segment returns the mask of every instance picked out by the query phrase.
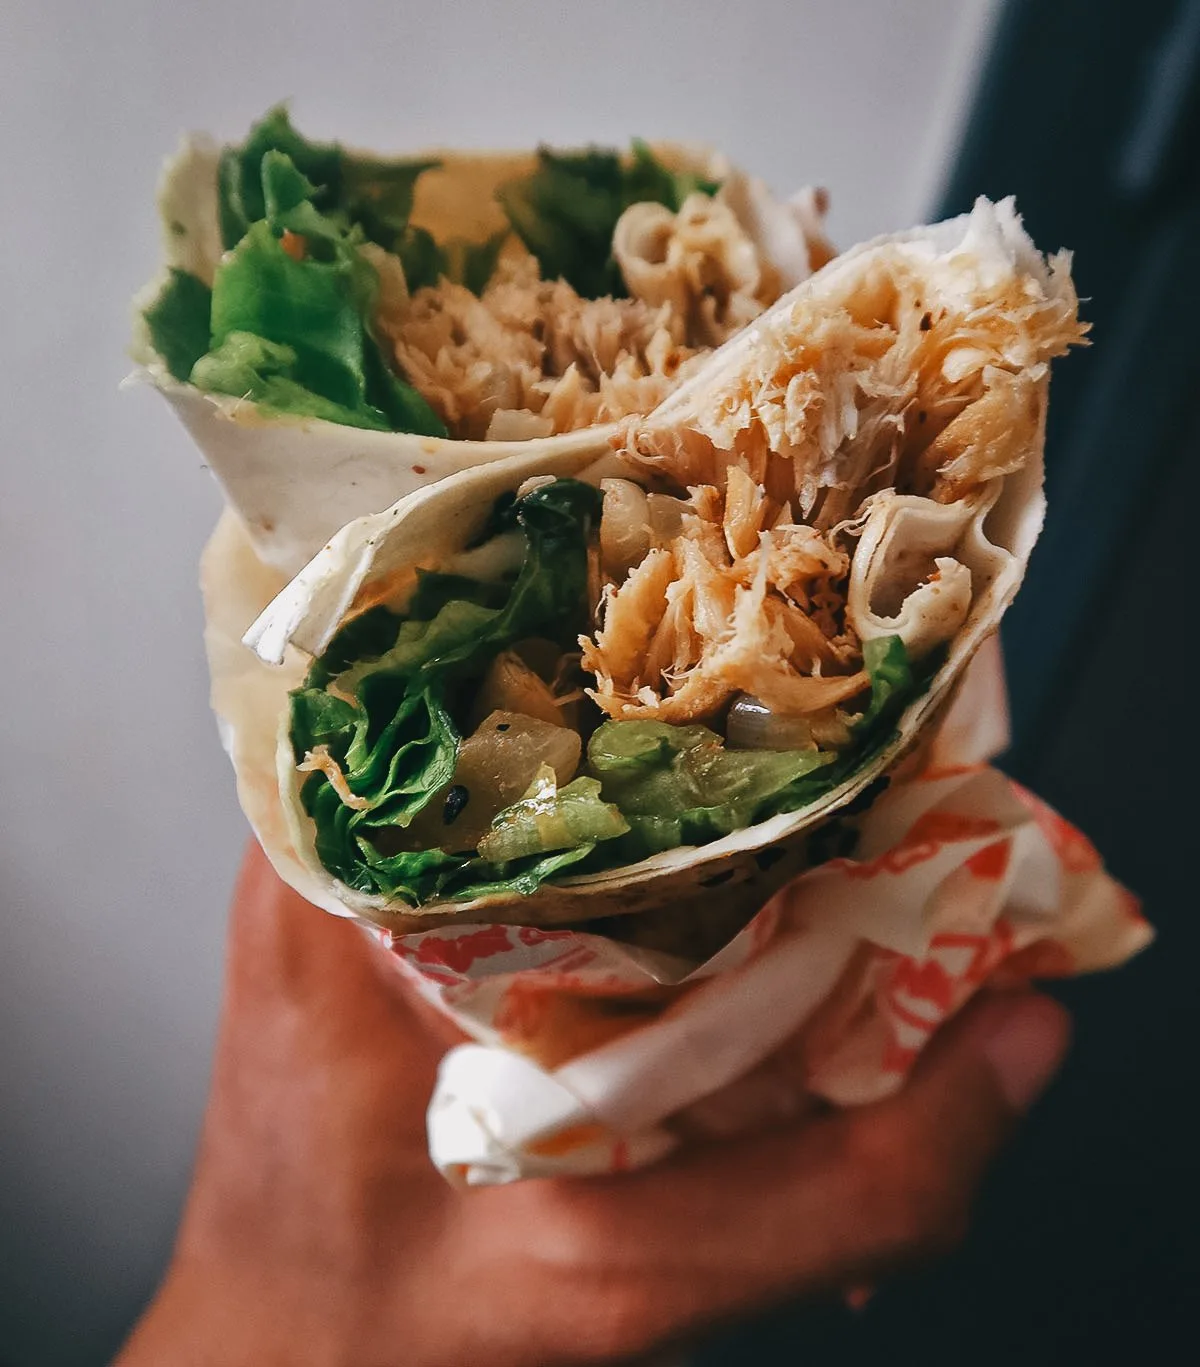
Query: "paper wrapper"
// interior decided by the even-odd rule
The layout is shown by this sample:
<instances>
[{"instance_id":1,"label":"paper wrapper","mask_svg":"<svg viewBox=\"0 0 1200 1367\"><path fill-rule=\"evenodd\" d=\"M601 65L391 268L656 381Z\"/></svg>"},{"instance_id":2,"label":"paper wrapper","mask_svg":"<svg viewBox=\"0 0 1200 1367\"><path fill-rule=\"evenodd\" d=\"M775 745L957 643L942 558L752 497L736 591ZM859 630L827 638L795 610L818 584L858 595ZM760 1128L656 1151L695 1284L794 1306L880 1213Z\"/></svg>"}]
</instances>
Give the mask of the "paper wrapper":
<instances>
[{"instance_id":1,"label":"paper wrapper","mask_svg":"<svg viewBox=\"0 0 1200 1367\"><path fill-rule=\"evenodd\" d=\"M575 930L494 925L442 928L403 937L373 930L410 981L475 1041L450 1050L442 1065L427 1121L431 1158L456 1185L494 1184L532 1177L610 1172L651 1164L693 1133L728 1134L796 1113L814 1096L842 1106L870 1102L896 1090L932 1034L980 989L1113 967L1140 950L1153 936L1133 896L1108 876L1089 840L1039 800L986 763L1005 743L1003 683L996 649L979 654L918 776L892 787L862 819L855 858L832 860L790 882L714 957L699 965Z\"/></svg>"}]
</instances>

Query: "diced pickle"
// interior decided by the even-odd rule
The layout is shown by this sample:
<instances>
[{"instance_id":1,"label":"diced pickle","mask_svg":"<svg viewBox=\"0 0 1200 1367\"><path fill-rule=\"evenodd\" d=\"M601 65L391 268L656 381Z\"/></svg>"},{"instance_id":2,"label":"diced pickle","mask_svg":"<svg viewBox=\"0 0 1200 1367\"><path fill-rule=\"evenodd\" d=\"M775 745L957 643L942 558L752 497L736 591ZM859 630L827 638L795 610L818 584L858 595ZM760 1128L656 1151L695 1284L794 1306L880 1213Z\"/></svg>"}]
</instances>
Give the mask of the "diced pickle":
<instances>
[{"instance_id":1,"label":"diced pickle","mask_svg":"<svg viewBox=\"0 0 1200 1367\"><path fill-rule=\"evenodd\" d=\"M471 712L472 720L485 718L494 711L515 712L560 728L563 724L562 714L551 687L514 651L504 651L495 658L480 684Z\"/></svg>"},{"instance_id":2,"label":"diced pickle","mask_svg":"<svg viewBox=\"0 0 1200 1367\"><path fill-rule=\"evenodd\" d=\"M552 768L559 786L569 783L578 768L581 756L581 741L577 732L523 713L499 709L490 713L472 734L461 741L452 782L436 794L403 834L403 848L439 848L452 852L474 850L497 813L523 796L544 763ZM392 842L376 839L381 847Z\"/></svg>"}]
</instances>

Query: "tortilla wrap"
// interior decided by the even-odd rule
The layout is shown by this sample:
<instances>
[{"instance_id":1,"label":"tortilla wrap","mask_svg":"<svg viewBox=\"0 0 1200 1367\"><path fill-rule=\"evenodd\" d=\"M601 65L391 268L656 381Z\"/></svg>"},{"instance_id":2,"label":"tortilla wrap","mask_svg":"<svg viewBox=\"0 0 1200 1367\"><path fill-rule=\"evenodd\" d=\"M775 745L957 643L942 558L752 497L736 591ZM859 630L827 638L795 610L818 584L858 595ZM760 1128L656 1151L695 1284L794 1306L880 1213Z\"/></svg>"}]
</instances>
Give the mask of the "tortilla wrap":
<instances>
[{"instance_id":1,"label":"tortilla wrap","mask_svg":"<svg viewBox=\"0 0 1200 1367\"><path fill-rule=\"evenodd\" d=\"M448 439L405 432L377 431L263 409L249 399L205 391L174 378L163 357L156 352L143 314L166 292L172 271L185 271L210 287L223 254L217 191L220 148L207 137L190 136L164 168L157 199L163 227L163 267L136 299L133 356L144 376L164 395L201 451L226 500L240 518L261 561L294 575L340 527L441 479L530 447L550 458L561 436L533 437L529 441ZM722 182L721 198L733 211L774 283L771 297L809 274L809 244L823 256L831 253L820 232L824 201L813 192L802 192L786 205L774 199L762 182L744 175L711 149L659 143L650 149L664 166ZM502 183L531 172L537 161L534 152L461 152L434 150L406 160L436 159L442 164L419 175L410 223L437 239L482 243L508 227L494 194ZM625 231L619 253L627 270L647 279L647 298L657 304L664 298L663 265L640 261L649 238ZM605 450L615 425L604 422L569 434L572 443L587 442L597 454ZM519 244L510 236L503 253L520 253ZM520 437L522 423L509 423L509 432Z\"/></svg>"},{"instance_id":2,"label":"tortilla wrap","mask_svg":"<svg viewBox=\"0 0 1200 1367\"><path fill-rule=\"evenodd\" d=\"M1011 203L980 200L971 215L866 244L827 265L712 356L702 371L645 420L630 422L617 441L625 471L651 483L669 473L684 484L749 470L759 492L788 475L815 522L836 515L841 474L852 459L876 460L877 448L861 444L885 442L910 483L925 461L925 493L878 487L849 511L850 560L846 610L862 643L875 634L898 638L916 655L941 641L936 670L901 713L887 742L817 800L698 846L683 846L596 873L544 882L534 893L408 905L351 889L327 873L315 851L313 826L298 800L300 780L287 731L287 695L344 622L375 603L402 604L419 568L437 568L473 542L500 494L516 492L532 475L598 482L612 474L611 459L593 463L582 448L525 451L461 473L343 528L294 581L281 590L244 634L259 660L233 650L232 636L271 587L243 576L231 531L223 524L205 561L214 696L248 816L281 875L315 903L398 931L463 920L551 925L639 912L682 898L698 908L709 899L757 904L806 864L805 840L897 769L903 757L928 739L971 658L997 627L1021 580L1044 515L1042 475L1049 360L1082 337L1066 255L1045 262L1024 233ZM873 368L838 350L838 328L868 326ZM647 707L644 681L631 701L607 700L614 710ZM929 414L933 438L903 437L920 429ZM718 642L709 664L728 655L727 639Z\"/></svg>"}]
</instances>

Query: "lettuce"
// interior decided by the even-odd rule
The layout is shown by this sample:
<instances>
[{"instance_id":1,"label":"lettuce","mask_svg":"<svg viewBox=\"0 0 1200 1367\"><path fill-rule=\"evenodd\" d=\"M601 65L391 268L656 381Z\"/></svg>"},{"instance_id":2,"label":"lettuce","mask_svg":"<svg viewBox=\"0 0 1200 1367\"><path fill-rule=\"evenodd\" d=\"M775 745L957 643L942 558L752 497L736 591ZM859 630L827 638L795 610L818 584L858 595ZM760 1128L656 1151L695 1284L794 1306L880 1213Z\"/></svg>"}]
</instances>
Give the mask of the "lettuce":
<instances>
[{"instance_id":1,"label":"lettuce","mask_svg":"<svg viewBox=\"0 0 1200 1367\"><path fill-rule=\"evenodd\" d=\"M302 804L316 826L316 852L325 868L349 887L416 903L434 896L474 896L483 887L535 888L542 878L588 855L601 828L586 788L564 787L558 821L541 844L518 834L522 817L515 815L497 861L438 851L399 850L405 828L452 779L460 736L454 715L456 702L503 648L533 634L570 646L586 616L587 544L600 512L600 491L577 481L562 479L536 489L507 508L505 514L524 534L527 551L520 571L511 585L482 585L454 576L422 575L407 617L376 607L342 628L290 699L289 733L296 762L323 745L341 770L355 803L347 804L323 772L312 773L301 790ZM562 829L575 830L572 849L555 849Z\"/></svg>"},{"instance_id":2,"label":"lettuce","mask_svg":"<svg viewBox=\"0 0 1200 1367\"><path fill-rule=\"evenodd\" d=\"M194 274L172 267L165 285L143 315L148 327L153 348L165 363L169 372L177 381L186 382L195 364L210 347L211 289Z\"/></svg>"},{"instance_id":3,"label":"lettuce","mask_svg":"<svg viewBox=\"0 0 1200 1367\"><path fill-rule=\"evenodd\" d=\"M629 829L629 824L617 807L601 799L601 783L593 778L579 777L556 791L552 774L548 782L537 783L521 800L500 812L493 820L491 829L479 843L479 854L486 860L502 863L532 855L573 848L587 842L595 843L624 835Z\"/></svg>"},{"instance_id":4,"label":"lettuce","mask_svg":"<svg viewBox=\"0 0 1200 1367\"><path fill-rule=\"evenodd\" d=\"M724 749L720 736L704 727L647 722L606 722L594 732L588 747L588 769L601 778L603 798L615 804L629 822L629 834L604 853L630 861L682 845L706 843L778 814L804 808L854 775L894 738L896 722L904 708L927 686L940 661L940 654L913 670L900 637L893 636L864 643L864 664L871 681L871 696L866 709L852 724L852 742L841 752L779 752Z\"/></svg>"},{"instance_id":5,"label":"lettuce","mask_svg":"<svg viewBox=\"0 0 1200 1367\"><path fill-rule=\"evenodd\" d=\"M628 292L611 251L613 232L622 213L635 202L656 202L676 212L690 192L714 194L720 185L689 174L672 173L659 162L644 142L634 141L631 159L625 162L617 152L593 148L577 153L556 153L544 147L539 149L537 169L528 176L507 181L497 189L497 198L515 232L539 262L543 279L565 279L582 297L622 296Z\"/></svg>"},{"instance_id":6,"label":"lettuce","mask_svg":"<svg viewBox=\"0 0 1200 1367\"><path fill-rule=\"evenodd\" d=\"M629 822L630 832L622 851L629 860L682 845L705 843L756 822L762 809L798 779L829 763L832 757L815 751L786 751L726 750L722 737L702 726L677 727L660 722L605 722L594 732L588 746L588 768L600 777L604 799L615 804Z\"/></svg>"},{"instance_id":7,"label":"lettuce","mask_svg":"<svg viewBox=\"0 0 1200 1367\"><path fill-rule=\"evenodd\" d=\"M818 773L801 778L780 793L778 797L764 812L765 816L799 809L816 800L851 777L886 747L896 736L896 724L905 707L926 688L944 657L944 651L935 651L914 669L899 635L871 639L863 644L864 666L871 681L871 696L867 707L851 726L853 741L837 754L832 764Z\"/></svg>"},{"instance_id":8,"label":"lettuce","mask_svg":"<svg viewBox=\"0 0 1200 1367\"><path fill-rule=\"evenodd\" d=\"M891 725L918 690L918 682L926 682L942 661L943 652L935 652L934 656L923 663L919 678L911 666L905 646L900 636L888 636L869 640L863 645L864 665L871 682L871 697L868 707L856 723L856 734L860 737Z\"/></svg>"},{"instance_id":9,"label":"lettuce","mask_svg":"<svg viewBox=\"0 0 1200 1367\"><path fill-rule=\"evenodd\" d=\"M490 895L531 895L543 882L584 861L593 853L594 844L587 842L568 849L499 864L482 859L447 855L438 850L402 853L387 859L376 857L372 869L381 888L387 887L389 895L416 905L433 899L462 901Z\"/></svg>"},{"instance_id":10,"label":"lettuce","mask_svg":"<svg viewBox=\"0 0 1200 1367\"><path fill-rule=\"evenodd\" d=\"M376 606L353 618L339 629L327 646L323 654L312 662L303 685L304 690L324 690L331 680L348 669L358 660L379 657L394 644L402 619L383 606Z\"/></svg>"},{"instance_id":11,"label":"lettuce","mask_svg":"<svg viewBox=\"0 0 1200 1367\"><path fill-rule=\"evenodd\" d=\"M211 352L195 363L191 381L209 391L248 397L268 408L295 415L317 417L367 429L412 431L433 436L446 431L424 399L389 370L370 328L379 283L374 269L358 250L356 231L318 209L321 193L284 152L270 148L261 157L259 180L264 217L251 225L217 270L210 307Z\"/></svg>"},{"instance_id":12,"label":"lettuce","mask_svg":"<svg viewBox=\"0 0 1200 1367\"><path fill-rule=\"evenodd\" d=\"M324 744L342 769L351 792L366 804L359 808L345 804L323 773L314 773L301 788L302 804L316 825L316 851L326 869L349 886L368 892L382 890L365 857L372 848L367 836L379 827L405 828L428 801L432 793L449 782L453 772L458 734L434 687L407 691L381 726L366 706L343 704L345 714L314 697L306 690L291 696L291 734L308 750ZM297 743L298 761L304 757Z\"/></svg>"},{"instance_id":13,"label":"lettuce","mask_svg":"<svg viewBox=\"0 0 1200 1367\"><path fill-rule=\"evenodd\" d=\"M359 248L368 239L392 249L405 240L417 177L436 162L384 163L348 155L335 145L310 143L293 129L282 105L257 124L241 147L225 148L218 169L219 216L226 253L216 271L212 290L189 273L173 270L159 296L144 314L153 344L174 377L209 392L248 398L270 411L368 429L445 436L446 428L422 396L392 371L372 330L379 277Z\"/></svg>"},{"instance_id":14,"label":"lettuce","mask_svg":"<svg viewBox=\"0 0 1200 1367\"><path fill-rule=\"evenodd\" d=\"M499 499L488 525L492 535L518 528L525 540L525 557L515 579L490 585L453 575L422 572L405 617L378 606L345 625L291 697L290 735L297 763L320 746L337 762L353 800L348 804L323 772L312 773L302 788L302 801L316 828L316 850L324 866L347 886L409 903L530 892L564 871L615 867L667 849L707 843L779 813L802 809L856 773L893 738L901 710L927 685L939 662L935 657L914 670L898 637L865 643L864 656L872 692L843 752L729 750L718 733L702 725L604 721L590 737L584 774L558 789L548 770L521 799L499 813L474 851L405 848L418 842L406 829L435 796L452 791L461 710L470 706L472 689L498 653L534 634L569 649L586 617L587 546L600 512L600 494L580 481L559 479L517 499Z\"/></svg>"},{"instance_id":15,"label":"lettuce","mask_svg":"<svg viewBox=\"0 0 1200 1367\"><path fill-rule=\"evenodd\" d=\"M495 270L501 248L509 234L506 228L479 244L456 238L439 245L429 232L410 225L393 250L401 259L410 293L426 286L436 285L442 277L464 286L477 296L481 294Z\"/></svg>"},{"instance_id":16,"label":"lettuce","mask_svg":"<svg viewBox=\"0 0 1200 1367\"><path fill-rule=\"evenodd\" d=\"M347 153L337 144L312 143L292 127L285 104L274 107L251 131L242 145L223 149L218 172L219 211L224 248L233 249L255 222L270 216L269 194L262 169L271 155L285 161L315 187L314 208L326 215L337 215L345 227L357 226L367 238L392 251L407 229L418 177L441 164L435 160L404 162L383 161Z\"/></svg>"}]
</instances>

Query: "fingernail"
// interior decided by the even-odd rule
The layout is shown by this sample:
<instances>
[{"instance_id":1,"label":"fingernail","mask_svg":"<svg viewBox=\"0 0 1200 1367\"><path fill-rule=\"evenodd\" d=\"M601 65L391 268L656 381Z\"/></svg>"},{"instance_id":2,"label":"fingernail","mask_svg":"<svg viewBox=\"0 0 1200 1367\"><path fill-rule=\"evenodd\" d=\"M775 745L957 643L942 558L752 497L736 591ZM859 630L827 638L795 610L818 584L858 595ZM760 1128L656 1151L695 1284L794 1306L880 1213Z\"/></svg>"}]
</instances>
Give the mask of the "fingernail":
<instances>
[{"instance_id":1,"label":"fingernail","mask_svg":"<svg viewBox=\"0 0 1200 1367\"><path fill-rule=\"evenodd\" d=\"M1069 1020L1064 1010L1048 997L1036 994L1022 995L1012 997L995 997L984 1005L976 1027L979 1031L982 1051L993 1069L1002 1094L1013 1109L1022 1112L1032 1106L1056 1074L1065 1056L1069 1041Z\"/></svg>"}]
</instances>

